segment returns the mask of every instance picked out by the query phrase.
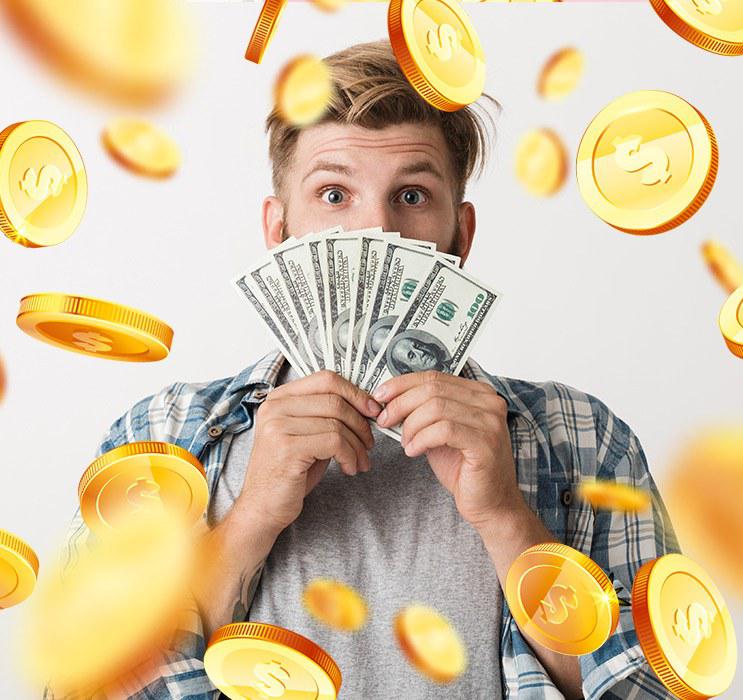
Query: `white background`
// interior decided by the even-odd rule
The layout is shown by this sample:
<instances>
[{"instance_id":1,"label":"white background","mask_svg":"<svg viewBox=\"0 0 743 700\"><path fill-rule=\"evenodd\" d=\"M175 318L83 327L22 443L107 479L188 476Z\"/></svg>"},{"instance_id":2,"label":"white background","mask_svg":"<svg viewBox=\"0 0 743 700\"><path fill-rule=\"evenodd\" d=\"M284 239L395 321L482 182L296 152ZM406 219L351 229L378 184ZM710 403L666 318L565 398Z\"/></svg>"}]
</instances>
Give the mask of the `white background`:
<instances>
[{"instance_id":1,"label":"white background","mask_svg":"<svg viewBox=\"0 0 743 700\"><path fill-rule=\"evenodd\" d=\"M534 380L559 380L599 396L637 432L661 487L680 442L702 426L741 421L741 362L726 350L715 320L725 297L703 266L698 247L707 237L717 237L742 257L739 163L743 161L740 88L743 59L714 56L685 43L662 24L647 3L577 5L467 5L488 56L487 90L504 104L495 156L488 174L468 190L478 212L478 232L468 268L505 295L474 357L497 374ZM41 69L3 25L0 31L0 126L31 118L51 119L69 132L82 152L90 181L86 216L75 235L57 248L29 250L0 239L0 347L9 375L8 397L0 409L1 468L0 527L22 536L39 554L42 570L51 562L75 507L77 483L107 426L137 400L174 381L201 381L232 375L265 353L271 342L256 318L229 287L228 279L262 252L259 207L270 186L263 120L270 106L272 82L279 68L296 53L313 52L324 55L354 43L386 36L386 4L354 4L331 16L308 4L290 3L260 67L242 59L259 8L257 4L206 3L195 6L201 32L201 59L197 76L167 109L143 113L169 132L182 147L185 162L176 177L163 183L136 178L108 159L98 140L104 123L120 111L86 100ZM565 189L552 199L536 200L520 189L512 174L516 139L528 128L548 125L562 136L573 160L581 134L592 117L613 98L637 89L665 89L685 97L708 117L720 143L720 169L714 189L699 213L680 228L658 236L636 237L615 231L590 212L579 196L572 167ZM160 316L176 329L172 352L165 361L149 365L109 362L59 350L28 338L14 325L20 296L40 291L61 291L115 300ZM588 69L580 88L562 103L541 102L533 89L539 68L551 52L570 44L584 51ZM0 697L20 700L39 696L21 678L11 653L22 621L23 606L0 612ZM740 639L743 643L743 606L727 588ZM742 671L727 698L743 694Z\"/></svg>"}]
</instances>

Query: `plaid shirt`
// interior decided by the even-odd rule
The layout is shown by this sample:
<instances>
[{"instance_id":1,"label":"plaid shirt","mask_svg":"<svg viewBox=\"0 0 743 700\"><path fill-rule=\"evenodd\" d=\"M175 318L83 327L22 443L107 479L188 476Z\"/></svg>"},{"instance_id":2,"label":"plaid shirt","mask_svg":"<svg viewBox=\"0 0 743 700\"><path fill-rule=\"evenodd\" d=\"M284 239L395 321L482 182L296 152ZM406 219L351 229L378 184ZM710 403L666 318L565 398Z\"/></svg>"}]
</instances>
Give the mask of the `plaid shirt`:
<instances>
[{"instance_id":1,"label":"plaid shirt","mask_svg":"<svg viewBox=\"0 0 743 700\"><path fill-rule=\"evenodd\" d=\"M535 383L487 374L471 359L460 372L462 377L490 383L507 402L509 427L519 485L526 501L557 539L589 555L611 577L620 600L629 601L633 579L641 564L679 548L638 439L629 427L596 397L555 381ZM275 351L235 376L206 383L176 383L138 402L112 425L99 446L97 456L127 442L146 440L166 441L184 447L203 462L212 496L235 434L253 428L255 410L275 384L285 358ZM205 639L196 604L184 613L182 626L153 672L132 674L104 695L140 700L215 700L219 694L204 672ZM596 652L579 657L585 699L672 698L653 674L640 649L629 605L623 605L615 634ZM501 633L503 695L521 700L563 698L516 625L504 599ZM608 479L651 491L653 510L638 514L597 510L575 498L577 484L584 478ZM62 561L64 568L74 564L82 548L92 546L95 539L85 525L78 509L72 522ZM49 700L55 696L48 687L43 696ZM486 688L481 698L493 697ZM213 526L211 511L205 518Z\"/></svg>"}]
</instances>

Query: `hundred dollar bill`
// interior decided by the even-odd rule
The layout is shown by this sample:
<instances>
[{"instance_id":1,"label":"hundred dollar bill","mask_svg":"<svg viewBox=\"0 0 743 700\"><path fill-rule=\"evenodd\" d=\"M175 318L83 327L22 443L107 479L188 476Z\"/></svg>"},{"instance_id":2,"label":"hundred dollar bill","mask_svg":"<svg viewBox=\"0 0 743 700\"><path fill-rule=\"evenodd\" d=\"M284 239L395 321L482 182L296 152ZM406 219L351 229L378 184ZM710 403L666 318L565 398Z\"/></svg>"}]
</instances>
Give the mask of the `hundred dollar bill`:
<instances>
[{"instance_id":1,"label":"hundred dollar bill","mask_svg":"<svg viewBox=\"0 0 743 700\"><path fill-rule=\"evenodd\" d=\"M325 369L327 354L326 347L325 320L320 308L318 292L317 278L309 252L307 236L313 234L308 234L294 242L274 249L272 255L278 267L287 297L293 306L299 326L302 328L315 369Z\"/></svg>"},{"instance_id":2,"label":"hundred dollar bill","mask_svg":"<svg viewBox=\"0 0 743 700\"><path fill-rule=\"evenodd\" d=\"M293 353L300 362L304 369L304 374L308 374L319 368L315 363L314 355L309 351L309 343L304 333L304 329L300 324L293 306L288 297L287 291L282 283L282 277L274 257L275 253L295 244L297 239L290 237L274 249L272 253L242 276L237 277L246 279L258 301L266 305L271 311L274 317L278 322Z\"/></svg>"},{"instance_id":3,"label":"hundred dollar bill","mask_svg":"<svg viewBox=\"0 0 743 700\"><path fill-rule=\"evenodd\" d=\"M434 250L415 244L411 241L402 239L388 242L363 315L363 323L359 331L358 348L355 357L350 380L358 386L362 386L371 362L383 344L401 309L409 300L419 281L423 279L437 258L437 254Z\"/></svg>"},{"instance_id":4,"label":"hundred dollar bill","mask_svg":"<svg viewBox=\"0 0 743 700\"><path fill-rule=\"evenodd\" d=\"M351 335L350 319L352 295L352 287L355 282L360 248L360 236L367 234L378 234L382 232L382 227L376 227L345 232L325 237L325 256L327 275L325 288L326 326L326 341L332 363L328 366L346 379L350 379L350 370L345 363L347 345L350 341Z\"/></svg>"},{"instance_id":5,"label":"hundred dollar bill","mask_svg":"<svg viewBox=\"0 0 743 700\"><path fill-rule=\"evenodd\" d=\"M501 295L473 278L462 270L438 259L434 263L390 331L385 342L372 362L370 369L361 388L371 393L380 385L392 377L411 372L431 370L458 375L468 358L474 341L492 312ZM398 425L382 431L399 439L402 427Z\"/></svg>"},{"instance_id":6,"label":"hundred dollar bill","mask_svg":"<svg viewBox=\"0 0 743 700\"><path fill-rule=\"evenodd\" d=\"M280 321L274 317L269 308L258 300L253 291L246 275L242 275L233 281L235 286L233 288L251 303L276 340L283 354L296 370L301 374L306 374L307 372L305 367L287 341L286 337L280 327Z\"/></svg>"}]
</instances>

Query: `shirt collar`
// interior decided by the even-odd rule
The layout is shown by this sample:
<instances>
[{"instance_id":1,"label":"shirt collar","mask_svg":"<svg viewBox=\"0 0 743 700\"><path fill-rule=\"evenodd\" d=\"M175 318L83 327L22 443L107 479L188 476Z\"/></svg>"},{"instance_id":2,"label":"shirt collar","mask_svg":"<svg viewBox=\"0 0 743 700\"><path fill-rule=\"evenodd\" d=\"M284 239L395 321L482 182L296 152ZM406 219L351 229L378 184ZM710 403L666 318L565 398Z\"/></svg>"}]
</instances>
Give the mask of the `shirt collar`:
<instances>
[{"instance_id":1,"label":"shirt collar","mask_svg":"<svg viewBox=\"0 0 743 700\"><path fill-rule=\"evenodd\" d=\"M277 381L286 359L280 350L273 350L265 355L255 364L244 369L233 378L226 391L228 396L240 391L244 393L240 403L252 403L262 401L270 390L276 387ZM517 414L521 412L516 405L513 389L498 376L486 373L476 361L469 358L459 375L466 378L485 382L491 384L507 403L508 412Z\"/></svg>"}]
</instances>

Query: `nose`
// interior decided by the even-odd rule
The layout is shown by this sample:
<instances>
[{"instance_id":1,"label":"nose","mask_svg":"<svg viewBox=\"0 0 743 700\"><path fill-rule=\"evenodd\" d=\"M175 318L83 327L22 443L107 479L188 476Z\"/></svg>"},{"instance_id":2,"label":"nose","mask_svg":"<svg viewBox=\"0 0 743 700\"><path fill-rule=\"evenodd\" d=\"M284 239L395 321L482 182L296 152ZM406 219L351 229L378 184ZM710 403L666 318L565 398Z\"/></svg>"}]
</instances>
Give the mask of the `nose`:
<instances>
[{"instance_id":1,"label":"nose","mask_svg":"<svg viewBox=\"0 0 743 700\"><path fill-rule=\"evenodd\" d=\"M374 195L366 197L360 208L356 213L357 226L360 228L366 228L380 226L386 231L399 231L399 228L395 228L396 224L396 220L395 213L392 208L392 204L382 195Z\"/></svg>"}]
</instances>

